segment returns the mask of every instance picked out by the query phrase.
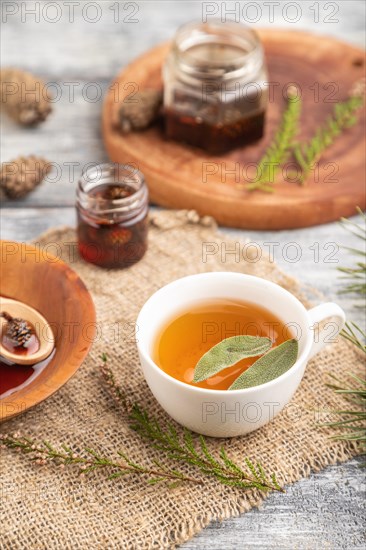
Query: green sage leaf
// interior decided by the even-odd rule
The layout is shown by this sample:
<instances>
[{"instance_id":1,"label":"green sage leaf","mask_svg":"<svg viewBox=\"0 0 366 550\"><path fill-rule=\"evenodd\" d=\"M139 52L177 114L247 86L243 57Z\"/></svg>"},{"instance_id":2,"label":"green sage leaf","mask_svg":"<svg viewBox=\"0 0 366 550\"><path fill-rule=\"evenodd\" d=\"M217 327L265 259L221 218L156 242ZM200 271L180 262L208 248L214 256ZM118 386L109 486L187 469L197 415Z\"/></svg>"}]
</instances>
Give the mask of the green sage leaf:
<instances>
[{"instance_id":1,"label":"green sage leaf","mask_svg":"<svg viewBox=\"0 0 366 550\"><path fill-rule=\"evenodd\" d=\"M231 337L225 339L213 347L201 357L195 368L193 382L200 382L235 364L242 359L249 357L254 357L262 354L269 350L272 344L271 340L266 337L261 337L245 335L240 335Z\"/></svg>"},{"instance_id":2,"label":"green sage leaf","mask_svg":"<svg viewBox=\"0 0 366 550\"><path fill-rule=\"evenodd\" d=\"M261 385L278 377L291 368L296 362L298 354L298 340L291 339L284 342L267 353L256 361L245 371L239 376L229 388L231 390L243 389Z\"/></svg>"}]
</instances>

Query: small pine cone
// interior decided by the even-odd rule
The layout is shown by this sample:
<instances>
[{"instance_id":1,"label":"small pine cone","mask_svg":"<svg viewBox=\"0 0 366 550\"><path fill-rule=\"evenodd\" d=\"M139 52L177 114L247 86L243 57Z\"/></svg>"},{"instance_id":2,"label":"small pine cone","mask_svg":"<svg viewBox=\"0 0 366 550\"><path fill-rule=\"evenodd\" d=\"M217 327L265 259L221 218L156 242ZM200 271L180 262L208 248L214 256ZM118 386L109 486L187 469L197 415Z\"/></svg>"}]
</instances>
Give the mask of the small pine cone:
<instances>
[{"instance_id":1,"label":"small pine cone","mask_svg":"<svg viewBox=\"0 0 366 550\"><path fill-rule=\"evenodd\" d=\"M132 232L128 229L124 228L119 228L121 229L117 229L113 230L110 234L108 231L108 244L110 244L114 246L117 245L123 245L127 243L131 240L132 236Z\"/></svg>"},{"instance_id":2,"label":"small pine cone","mask_svg":"<svg viewBox=\"0 0 366 550\"><path fill-rule=\"evenodd\" d=\"M123 133L128 133L135 130L142 130L148 127L158 118L163 98L163 94L162 90L147 89L137 93L134 95L134 99L129 102L123 103L119 109L119 127Z\"/></svg>"},{"instance_id":3,"label":"small pine cone","mask_svg":"<svg viewBox=\"0 0 366 550\"><path fill-rule=\"evenodd\" d=\"M12 118L19 123L25 126L29 126L36 125L45 120L52 110L50 101L51 97L43 80L28 72L12 68L8 68L0 70L0 87L1 105Z\"/></svg>"},{"instance_id":4,"label":"small pine cone","mask_svg":"<svg viewBox=\"0 0 366 550\"><path fill-rule=\"evenodd\" d=\"M117 200L129 197L133 192L133 189L126 185L114 185L112 186L111 186L106 190L104 194L104 198L108 200Z\"/></svg>"},{"instance_id":5,"label":"small pine cone","mask_svg":"<svg viewBox=\"0 0 366 550\"><path fill-rule=\"evenodd\" d=\"M7 322L5 328L4 332L5 336L9 339L14 347L24 347L28 341L34 333L34 329L29 322L21 318L14 318L9 314L5 312L1 312L1 317L5 318Z\"/></svg>"},{"instance_id":6,"label":"small pine cone","mask_svg":"<svg viewBox=\"0 0 366 550\"><path fill-rule=\"evenodd\" d=\"M27 157L19 157L12 161L2 163L0 170L0 189L8 198L15 199L22 198L30 192L44 180L45 176L51 171L51 166L49 162L42 158L31 155Z\"/></svg>"}]
</instances>

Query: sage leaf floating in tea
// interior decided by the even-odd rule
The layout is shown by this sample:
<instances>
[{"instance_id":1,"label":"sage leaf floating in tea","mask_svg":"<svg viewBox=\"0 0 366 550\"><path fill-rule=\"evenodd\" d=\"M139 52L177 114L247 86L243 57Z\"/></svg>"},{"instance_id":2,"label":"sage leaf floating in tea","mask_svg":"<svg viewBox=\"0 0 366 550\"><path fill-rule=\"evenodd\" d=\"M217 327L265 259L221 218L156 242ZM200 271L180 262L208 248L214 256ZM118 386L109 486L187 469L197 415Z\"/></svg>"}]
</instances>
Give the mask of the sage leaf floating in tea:
<instances>
[{"instance_id":1,"label":"sage leaf floating in tea","mask_svg":"<svg viewBox=\"0 0 366 550\"><path fill-rule=\"evenodd\" d=\"M242 359L250 357L254 357L266 353L271 347L272 343L270 339L266 337L261 337L245 335L239 335L224 339L204 354L198 362L195 368L193 382L197 383L201 382L223 370L235 364Z\"/></svg>"},{"instance_id":2,"label":"sage leaf floating in tea","mask_svg":"<svg viewBox=\"0 0 366 550\"><path fill-rule=\"evenodd\" d=\"M284 342L267 353L255 362L245 371L241 374L229 388L229 390L233 390L244 389L260 385L270 381L282 375L294 365L297 359L298 353L298 340L291 339Z\"/></svg>"}]
</instances>

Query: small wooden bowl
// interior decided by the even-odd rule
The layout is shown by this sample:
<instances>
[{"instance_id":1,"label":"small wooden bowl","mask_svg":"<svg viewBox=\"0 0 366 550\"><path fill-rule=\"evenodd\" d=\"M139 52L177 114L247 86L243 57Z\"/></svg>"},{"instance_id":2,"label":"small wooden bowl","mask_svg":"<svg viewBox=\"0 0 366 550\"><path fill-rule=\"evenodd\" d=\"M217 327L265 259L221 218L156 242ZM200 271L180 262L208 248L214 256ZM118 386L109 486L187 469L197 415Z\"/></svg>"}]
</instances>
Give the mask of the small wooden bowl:
<instances>
[{"instance_id":1,"label":"small wooden bowl","mask_svg":"<svg viewBox=\"0 0 366 550\"><path fill-rule=\"evenodd\" d=\"M28 244L9 241L0 241L1 275L1 295L23 302L38 310L48 321L54 333L56 351L49 363L29 385L12 393L0 400L0 421L4 421L25 411L49 397L68 381L81 365L89 350L95 334L95 324L96 316L93 301L84 284L76 273L62 261L39 248Z\"/></svg>"}]
</instances>

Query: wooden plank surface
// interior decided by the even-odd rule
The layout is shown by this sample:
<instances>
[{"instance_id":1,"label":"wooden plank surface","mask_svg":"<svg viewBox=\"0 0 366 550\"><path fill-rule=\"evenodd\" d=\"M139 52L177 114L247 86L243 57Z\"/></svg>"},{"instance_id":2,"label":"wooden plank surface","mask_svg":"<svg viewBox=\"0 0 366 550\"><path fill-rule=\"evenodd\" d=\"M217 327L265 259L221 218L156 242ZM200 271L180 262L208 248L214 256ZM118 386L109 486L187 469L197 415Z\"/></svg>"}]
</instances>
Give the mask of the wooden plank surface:
<instances>
[{"instance_id":1,"label":"wooden plank surface","mask_svg":"<svg viewBox=\"0 0 366 550\"><path fill-rule=\"evenodd\" d=\"M45 229L58 225L74 225L75 219L73 207L76 181L86 163L107 160L102 144L100 125L102 99L92 102L85 99L85 90L90 82L103 93L116 72L135 57L156 44L171 37L176 27L189 19L201 18L203 8L201 2L169 1L137 2L138 12L132 17L137 23L122 21L131 11L124 2L119 2L120 22L113 23L114 11L110 9L116 2L99 2L102 15L100 21L93 24L83 18L81 7L75 9L74 23L69 23L64 2L60 2L62 16L58 23L49 23L43 16L38 23L30 15L23 24L20 12L2 25L1 50L3 64L18 66L37 72L62 88L61 99L54 104L54 113L44 125L34 130L22 130L3 116L1 130L2 141L1 161L10 160L21 154L34 153L43 155L62 166L57 180L47 182L23 202L5 203L1 215L1 237L29 241ZM186 550L267 549L286 550L365 549L363 528L365 517L365 476L355 460L343 465L329 468L289 488L286 495L271 494L260 510L254 510L237 518L210 525L204 532L183 546ZM227 231L241 242L248 238L260 244L268 251L271 243L274 250L274 260L289 273L299 278L306 284L317 287L329 300L337 300L351 318L362 322L363 314L353 307L353 297L337 296L341 285L336 265L348 265L352 260L347 253L335 246L357 244L335 223L310 229L280 232ZM270 22L268 9L262 5L262 14L257 24L261 26L272 25L329 34L360 46L364 44L365 5L362 1L324 2L293 2L301 7L301 18L296 24L284 20L285 1L274 7L274 21ZM67 82L74 82L75 99L70 101ZM292 261L297 248L301 250L301 261ZM256 2L239 3L242 21L245 6ZM211 3L221 16L222 8L218 3ZM319 9L319 22L315 23L315 10ZM255 15L251 7L247 13L252 20ZM294 17L290 7L286 18ZM76 163L72 175L69 163ZM26 2L30 8L34 2Z\"/></svg>"}]
</instances>

